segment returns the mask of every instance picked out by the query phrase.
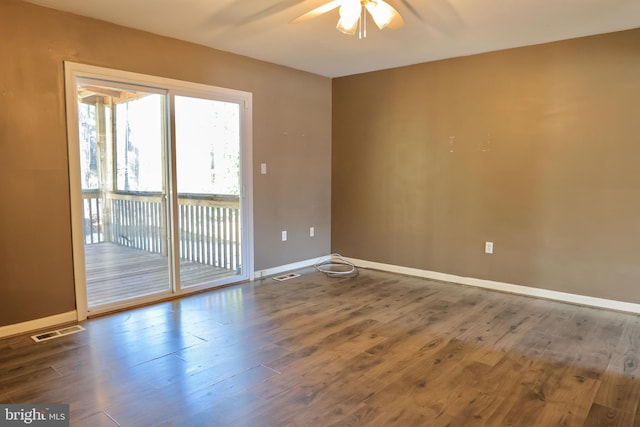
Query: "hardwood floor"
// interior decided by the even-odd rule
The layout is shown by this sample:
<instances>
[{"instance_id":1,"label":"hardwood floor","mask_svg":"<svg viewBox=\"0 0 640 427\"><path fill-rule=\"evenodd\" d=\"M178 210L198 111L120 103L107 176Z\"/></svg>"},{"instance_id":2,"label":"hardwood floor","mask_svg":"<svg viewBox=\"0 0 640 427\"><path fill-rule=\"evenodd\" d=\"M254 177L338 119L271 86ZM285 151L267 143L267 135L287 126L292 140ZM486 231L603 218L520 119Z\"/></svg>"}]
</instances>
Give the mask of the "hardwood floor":
<instances>
[{"instance_id":1,"label":"hardwood floor","mask_svg":"<svg viewBox=\"0 0 640 427\"><path fill-rule=\"evenodd\" d=\"M111 243L100 243L85 245L86 274L88 307L93 308L148 295L165 293L170 294L169 266L167 257L137 249L122 246ZM182 287L192 286L235 275L235 271L190 261L180 260L180 275Z\"/></svg>"},{"instance_id":2,"label":"hardwood floor","mask_svg":"<svg viewBox=\"0 0 640 427\"><path fill-rule=\"evenodd\" d=\"M279 283L271 279L219 290L86 321L84 332L36 344L27 335L0 340L0 401L7 403L70 403L72 425L83 426L556 426L640 426L638 365L640 346L640 317L367 270L354 279L332 279L307 268L299 278Z\"/></svg>"}]
</instances>

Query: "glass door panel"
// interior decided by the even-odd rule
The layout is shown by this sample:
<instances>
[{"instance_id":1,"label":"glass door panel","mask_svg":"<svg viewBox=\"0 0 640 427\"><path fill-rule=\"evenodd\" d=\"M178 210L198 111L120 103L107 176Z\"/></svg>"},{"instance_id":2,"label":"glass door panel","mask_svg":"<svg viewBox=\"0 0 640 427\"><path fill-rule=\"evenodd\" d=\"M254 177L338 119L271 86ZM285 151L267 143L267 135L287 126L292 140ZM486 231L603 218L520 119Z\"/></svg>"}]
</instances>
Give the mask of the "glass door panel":
<instances>
[{"instance_id":1,"label":"glass door panel","mask_svg":"<svg viewBox=\"0 0 640 427\"><path fill-rule=\"evenodd\" d=\"M240 206L240 107L238 103L183 96L174 96L176 144L176 176L178 199L178 242L180 261L178 274L182 288L206 284L242 275L241 219Z\"/></svg>"},{"instance_id":2,"label":"glass door panel","mask_svg":"<svg viewBox=\"0 0 640 427\"><path fill-rule=\"evenodd\" d=\"M165 95L89 79L80 79L77 84L79 123L80 164L84 222L84 245L88 310L117 305L123 302L172 291L167 228L165 138Z\"/></svg>"}]
</instances>

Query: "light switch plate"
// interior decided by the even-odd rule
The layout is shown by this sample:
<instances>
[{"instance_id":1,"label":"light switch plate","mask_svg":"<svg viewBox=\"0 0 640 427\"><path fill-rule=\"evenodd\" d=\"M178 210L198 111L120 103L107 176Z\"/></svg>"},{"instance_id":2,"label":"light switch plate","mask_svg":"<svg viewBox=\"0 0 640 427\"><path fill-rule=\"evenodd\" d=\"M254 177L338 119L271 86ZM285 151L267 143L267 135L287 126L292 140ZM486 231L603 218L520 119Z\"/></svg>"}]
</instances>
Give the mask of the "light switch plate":
<instances>
[{"instance_id":1,"label":"light switch plate","mask_svg":"<svg viewBox=\"0 0 640 427\"><path fill-rule=\"evenodd\" d=\"M485 242L485 253L489 254L493 254L494 246L493 242Z\"/></svg>"}]
</instances>

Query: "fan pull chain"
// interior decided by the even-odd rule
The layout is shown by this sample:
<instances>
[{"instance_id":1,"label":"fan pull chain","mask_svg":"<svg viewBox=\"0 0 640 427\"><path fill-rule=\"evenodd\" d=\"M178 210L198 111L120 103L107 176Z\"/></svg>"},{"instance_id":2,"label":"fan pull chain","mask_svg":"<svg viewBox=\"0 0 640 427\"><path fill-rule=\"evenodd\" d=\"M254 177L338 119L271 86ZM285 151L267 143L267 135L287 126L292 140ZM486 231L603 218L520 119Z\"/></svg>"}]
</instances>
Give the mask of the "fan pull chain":
<instances>
[{"instance_id":1,"label":"fan pull chain","mask_svg":"<svg viewBox=\"0 0 640 427\"><path fill-rule=\"evenodd\" d=\"M367 20L366 22L367 12L366 8L363 4L362 6L361 13L361 18L359 22L359 39L366 38L367 36Z\"/></svg>"}]
</instances>

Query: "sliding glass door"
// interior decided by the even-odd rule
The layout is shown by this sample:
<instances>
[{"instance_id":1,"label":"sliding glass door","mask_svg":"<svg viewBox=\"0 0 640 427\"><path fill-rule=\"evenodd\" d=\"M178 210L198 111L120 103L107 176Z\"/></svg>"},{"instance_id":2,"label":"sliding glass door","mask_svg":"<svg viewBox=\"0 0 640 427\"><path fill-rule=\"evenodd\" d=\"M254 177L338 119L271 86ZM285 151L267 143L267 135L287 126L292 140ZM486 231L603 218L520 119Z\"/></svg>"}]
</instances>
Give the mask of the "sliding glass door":
<instances>
[{"instance_id":1,"label":"sliding glass door","mask_svg":"<svg viewBox=\"0 0 640 427\"><path fill-rule=\"evenodd\" d=\"M86 79L77 79L80 165L83 208L83 225L87 304L89 310L155 294L166 294L172 291L169 256L167 209L167 175L165 122L166 118L166 93L156 93L133 86Z\"/></svg>"},{"instance_id":2,"label":"sliding glass door","mask_svg":"<svg viewBox=\"0 0 640 427\"><path fill-rule=\"evenodd\" d=\"M245 93L75 64L67 64L67 93L70 171L76 288L78 296L79 317L161 299L170 296L248 279L251 264L250 215L250 95Z\"/></svg>"},{"instance_id":3,"label":"sliding glass door","mask_svg":"<svg viewBox=\"0 0 640 427\"><path fill-rule=\"evenodd\" d=\"M230 102L185 96L175 96L174 100L176 139L176 166L178 201L178 234L180 261L179 277L182 288L196 286L215 278L223 278L242 274L241 216L240 193L240 105L236 102Z\"/></svg>"}]
</instances>

